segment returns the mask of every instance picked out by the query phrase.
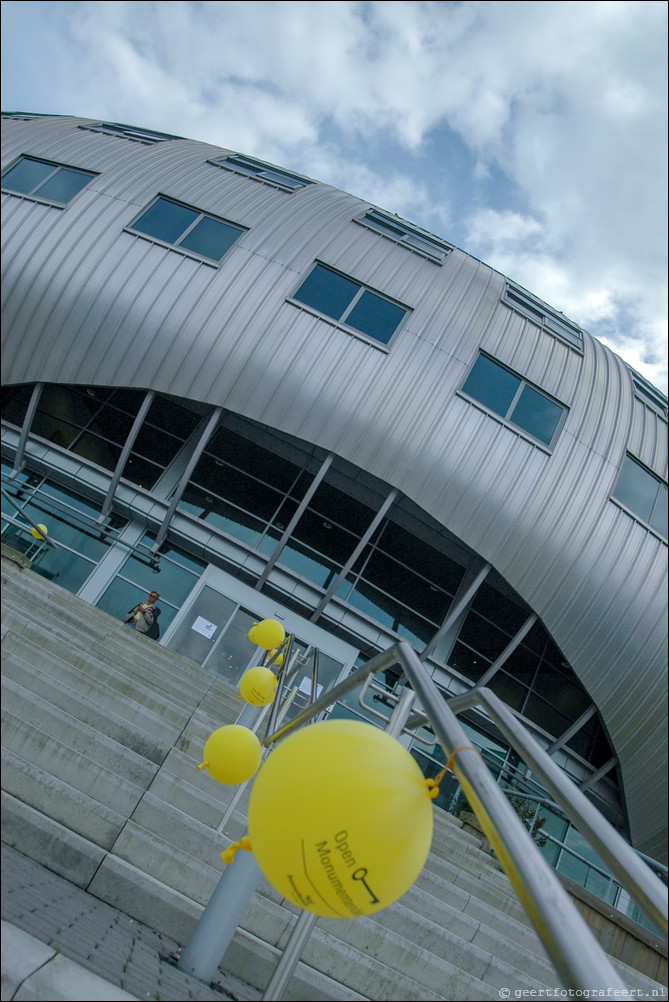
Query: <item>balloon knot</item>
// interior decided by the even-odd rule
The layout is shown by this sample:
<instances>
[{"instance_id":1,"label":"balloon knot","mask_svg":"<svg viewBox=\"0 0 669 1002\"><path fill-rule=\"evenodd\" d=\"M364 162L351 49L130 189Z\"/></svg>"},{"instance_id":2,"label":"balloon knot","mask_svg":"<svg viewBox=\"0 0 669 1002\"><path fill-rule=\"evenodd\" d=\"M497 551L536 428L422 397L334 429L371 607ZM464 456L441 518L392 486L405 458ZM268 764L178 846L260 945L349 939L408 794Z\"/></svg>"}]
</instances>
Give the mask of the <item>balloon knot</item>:
<instances>
[{"instance_id":1,"label":"balloon knot","mask_svg":"<svg viewBox=\"0 0 669 1002\"><path fill-rule=\"evenodd\" d=\"M221 853L221 857L224 862L228 864L232 863L238 850L242 849L249 852L252 851L250 839L247 835L237 842L234 843Z\"/></svg>"},{"instance_id":2,"label":"balloon knot","mask_svg":"<svg viewBox=\"0 0 669 1002\"><path fill-rule=\"evenodd\" d=\"M446 764L439 774L433 779L428 779L424 780L429 795L431 799L435 799L439 794L439 784L449 771L454 772L453 765L456 755L463 751L474 751L480 755L480 751L472 746L461 746L454 749Z\"/></svg>"},{"instance_id":3,"label":"balloon knot","mask_svg":"<svg viewBox=\"0 0 669 1002\"><path fill-rule=\"evenodd\" d=\"M199 771L208 766L210 762L206 761L197 766L197 770Z\"/></svg>"},{"instance_id":4,"label":"balloon knot","mask_svg":"<svg viewBox=\"0 0 669 1002\"><path fill-rule=\"evenodd\" d=\"M439 786L434 779L426 779L424 782L428 792L429 797L434 800L439 794Z\"/></svg>"}]
</instances>

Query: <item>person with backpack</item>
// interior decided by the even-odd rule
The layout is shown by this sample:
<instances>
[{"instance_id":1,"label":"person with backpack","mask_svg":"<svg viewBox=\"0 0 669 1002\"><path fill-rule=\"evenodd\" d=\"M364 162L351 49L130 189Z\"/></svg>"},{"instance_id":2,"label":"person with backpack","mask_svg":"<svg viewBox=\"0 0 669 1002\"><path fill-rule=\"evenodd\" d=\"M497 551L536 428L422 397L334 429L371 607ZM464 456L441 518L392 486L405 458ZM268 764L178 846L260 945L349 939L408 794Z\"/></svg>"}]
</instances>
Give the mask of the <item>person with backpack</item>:
<instances>
[{"instance_id":1,"label":"person with backpack","mask_svg":"<svg viewBox=\"0 0 669 1002\"><path fill-rule=\"evenodd\" d=\"M159 598L159 593L154 591L150 593L147 602L139 604L127 612L123 622L138 632L143 634L151 639L158 640L160 635L160 631L158 621L161 611L155 604Z\"/></svg>"}]
</instances>

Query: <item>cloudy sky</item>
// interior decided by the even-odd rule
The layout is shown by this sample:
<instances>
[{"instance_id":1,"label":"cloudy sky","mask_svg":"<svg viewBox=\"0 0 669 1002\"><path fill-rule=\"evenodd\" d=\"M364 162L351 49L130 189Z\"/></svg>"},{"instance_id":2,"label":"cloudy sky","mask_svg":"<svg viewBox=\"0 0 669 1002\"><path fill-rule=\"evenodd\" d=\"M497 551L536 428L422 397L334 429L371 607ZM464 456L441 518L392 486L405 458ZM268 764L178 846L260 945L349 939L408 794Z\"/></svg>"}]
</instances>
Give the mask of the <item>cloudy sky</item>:
<instances>
[{"instance_id":1,"label":"cloudy sky","mask_svg":"<svg viewBox=\"0 0 669 1002\"><path fill-rule=\"evenodd\" d=\"M373 2L236 2L14 2L2 2L2 110L68 114L123 122L210 142L270 161L334 185L419 224L502 271L599 337L663 390L667 390L667 234L667 6L664 0L544 2L423 2L396 0Z\"/></svg>"}]
</instances>

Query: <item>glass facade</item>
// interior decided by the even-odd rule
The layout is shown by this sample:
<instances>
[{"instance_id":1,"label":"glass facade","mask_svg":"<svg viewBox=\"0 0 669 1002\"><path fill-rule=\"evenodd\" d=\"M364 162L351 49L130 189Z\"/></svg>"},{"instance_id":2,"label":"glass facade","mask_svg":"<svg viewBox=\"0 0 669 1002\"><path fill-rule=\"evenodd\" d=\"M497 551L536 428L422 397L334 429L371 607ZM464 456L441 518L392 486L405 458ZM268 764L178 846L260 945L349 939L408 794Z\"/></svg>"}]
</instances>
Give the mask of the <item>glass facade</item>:
<instances>
[{"instance_id":1,"label":"glass facade","mask_svg":"<svg viewBox=\"0 0 669 1002\"><path fill-rule=\"evenodd\" d=\"M101 523L97 523L98 506L83 499L76 491L65 489L47 478L33 473L23 472L9 481L11 467L3 462L2 542L30 557L37 573L75 593L79 591L108 550L117 540L127 521L113 514ZM49 535L58 540L58 547L51 547L34 539L32 533L32 523L47 525Z\"/></svg>"},{"instance_id":2,"label":"glass facade","mask_svg":"<svg viewBox=\"0 0 669 1002\"><path fill-rule=\"evenodd\" d=\"M360 664L398 638L407 639L421 652L446 622L476 557L414 504L400 495L387 505L388 485L315 447L225 411L206 442L175 510L246 551L272 561L280 577L275 582L271 575L261 590L309 619L324 595L335 605L316 614L318 624L361 651ZM156 532L135 533L132 543L124 543L127 527L138 523L113 511L99 524L100 500L82 498L73 483L66 486L30 470L30 462L16 475L3 466L5 488L21 512L3 496L3 540L33 557L36 571L78 593L114 546L122 550L95 603L118 619L153 589L160 592L162 638L175 621L169 646L218 673L242 672L253 611L232 603L226 613L222 595L212 593L210 616L222 638L212 655L209 640L197 651L198 634L176 619L215 556L184 533L170 534L155 555ZM591 705L590 699L543 625L537 620L509 655L502 655L532 613L520 598L491 572L428 660L445 695L466 689L486 676L486 684L526 720L545 747L560 738ZM74 386L44 386L34 415L31 432L63 454L78 456L110 475L145 398L144 391ZM184 468L212 409L156 394L136 437L119 483L151 490L164 472ZM584 775L612 759L612 750L596 712L565 743L564 753ZM523 765L491 728L475 717L466 724L500 783L522 775ZM336 706L332 715L381 721L390 717L398 672L390 671L367 700L372 712L360 708L356 692ZM33 387L14 387L4 396L3 419L19 428L27 415ZM428 777L444 768L441 748L414 742L413 753ZM441 785L438 805L455 813L463 807L458 782L448 777ZM58 545L52 550L34 539L20 512L45 525ZM311 598L296 599L283 584L287 577L310 588ZM604 782L609 813L615 815L616 785L612 774ZM543 851L562 859L566 850L549 841ZM238 575L249 583L255 580L242 566L238 556ZM181 475L169 474L171 497ZM341 666L333 662L333 679Z\"/></svg>"}]
</instances>

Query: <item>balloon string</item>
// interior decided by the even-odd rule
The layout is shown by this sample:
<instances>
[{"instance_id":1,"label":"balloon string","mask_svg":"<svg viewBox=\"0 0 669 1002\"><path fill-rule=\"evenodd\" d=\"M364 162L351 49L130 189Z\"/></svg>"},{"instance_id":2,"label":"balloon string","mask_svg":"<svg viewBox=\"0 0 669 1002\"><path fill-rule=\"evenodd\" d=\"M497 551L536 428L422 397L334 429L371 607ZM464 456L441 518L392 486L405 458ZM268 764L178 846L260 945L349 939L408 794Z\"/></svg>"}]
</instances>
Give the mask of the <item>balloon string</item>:
<instances>
[{"instance_id":1,"label":"balloon string","mask_svg":"<svg viewBox=\"0 0 669 1002\"><path fill-rule=\"evenodd\" d=\"M454 749L442 771L434 778L425 780L425 784L428 789L428 792L431 799L435 799L439 794L439 785L448 771L454 771L452 767L453 762L456 755L465 750L471 750L480 755L480 751L472 746L461 746Z\"/></svg>"},{"instance_id":2,"label":"balloon string","mask_svg":"<svg viewBox=\"0 0 669 1002\"><path fill-rule=\"evenodd\" d=\"M238 850L241 849L250 852L252 851L251 842L249 836L244 836L241 840L231 845L221 853L222 860L226 863L232 863Z\"/></svg>"}]
</instances>

